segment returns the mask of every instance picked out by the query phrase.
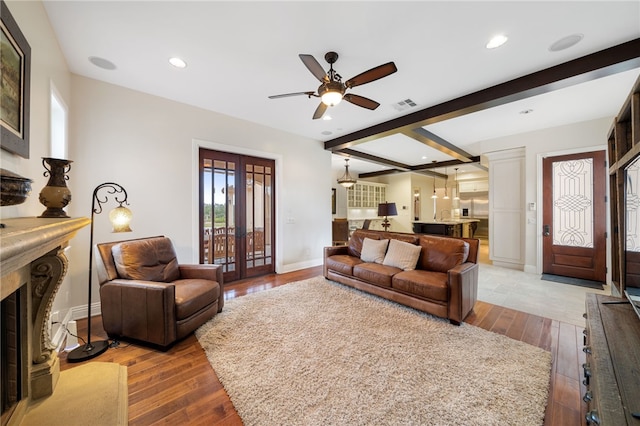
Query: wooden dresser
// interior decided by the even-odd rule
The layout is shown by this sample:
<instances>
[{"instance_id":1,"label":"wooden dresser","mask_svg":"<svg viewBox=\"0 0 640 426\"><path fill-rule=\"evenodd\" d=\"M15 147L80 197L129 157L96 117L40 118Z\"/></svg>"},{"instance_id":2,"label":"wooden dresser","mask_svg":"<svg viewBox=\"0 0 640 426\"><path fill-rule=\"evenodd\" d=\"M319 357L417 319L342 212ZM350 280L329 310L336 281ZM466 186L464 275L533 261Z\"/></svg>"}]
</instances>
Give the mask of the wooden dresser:
<instances>
[{"instance_id":1,"label":"wooden dresser","mask_svg":"<svg viewBox=\"0 0 640 426\"><path fill-rule=\"evenodd\" d=\"M619 426L626 425L640 426L640 320L629 304L623 299L587 293L586 302L587 327L585 331L585 342L586 362L583 366L584 380L587 390L584 399L587 404L586 422L590 425Z\"/></svg>"}]
</instances>

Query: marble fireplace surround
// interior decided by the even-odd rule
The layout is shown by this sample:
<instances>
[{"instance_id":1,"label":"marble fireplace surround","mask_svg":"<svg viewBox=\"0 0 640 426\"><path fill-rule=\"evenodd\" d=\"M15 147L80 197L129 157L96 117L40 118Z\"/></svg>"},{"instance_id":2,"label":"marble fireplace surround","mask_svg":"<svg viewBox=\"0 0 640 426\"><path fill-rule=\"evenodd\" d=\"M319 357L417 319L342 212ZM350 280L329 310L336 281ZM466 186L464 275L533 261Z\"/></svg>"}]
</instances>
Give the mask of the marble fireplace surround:
<instances>
[{"instance_id":1,"label":"marble fireplace surround","mask_svg":"<svg viewBox=\"0 0 640 426\"><path fill-rule=\"evenodd\" d=\"M59 377L59 360L56 352L51 345L47 321L57 291L67 271L68 263L64 250L79 230L90 223L89 218L49 219L29 217L25 218L1 219L6 228L0 229L0 299L3 300L19 289L26 297L21 304L21 316L26 322L26 330L22 329L20 342L22 357L21 388L18 402L9 417L3 416L3 424L20 424L30 401L51 395Z\"/></svg>"}]
</instances>

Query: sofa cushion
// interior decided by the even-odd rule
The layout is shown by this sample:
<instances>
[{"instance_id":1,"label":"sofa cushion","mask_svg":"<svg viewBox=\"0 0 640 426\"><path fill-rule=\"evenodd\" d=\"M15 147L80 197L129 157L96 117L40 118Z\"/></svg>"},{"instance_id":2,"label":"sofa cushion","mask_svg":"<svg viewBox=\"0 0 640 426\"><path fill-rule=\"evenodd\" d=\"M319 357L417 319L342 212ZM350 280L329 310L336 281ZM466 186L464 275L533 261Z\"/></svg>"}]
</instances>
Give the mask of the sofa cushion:
<instances>
[{"instance_id":1,"label":"sofa cushion","mask_svg":"<svg viewBox=\"0 0 640 426\"><path fill-rule=\"evenodd\" d=\"M348 255L334 255L327 258L326 261L327 268L345 275L352 276L353 274L353 267L364 262L356 257Z\"/></svg>"},{"instance_id":2,"label":"sofa cushion","mask_svg":"<svg viewBox=\"0 0 640 426\"><path fill-rule=\"evenodd\" d=\"M175 286L175 300L176 318L178 321L188 318L194 314L215 302L220 296L220 287L217 282L203 279L180 279L174 282Z\"/></svg>"},{"instance_id":3,"label":"sofa cushion","mask_svg":"<svg viewBox=\"0 0 640 426\"><path fill-rule=\"evenodd\" d=\"M375 240L368 238L364 238L360 259L364 262L372 262L381 264L383 262L389 241L388 239L379 240Z\"/></svg>"},{"instance_id":4,"label":"sofa cushion","mask_svg":"<svg viewBox=\"0 0 640 426\"><path fill-rule=\"evenodd\" d=\"M389 243L389 247L382 263L384 265L396 267L405 270L411 270L415 269L421 251L421 247L407 242L391 239Z\"/></svg>"},{"instance_id":5,"label":"sofa cushion","mask_svg":"<svg viewBox=\"0 0 640 426\"><path fill-rule=\"evenodd\" d=\"M177 259L173 246L169 238L163 237L127 241L117 244L112 247L112 253L117 272L120 277L126 279L151 281L160 282L171 282L180 278Z\"/></svg>"},{"instance_id":6,"label":"sofa cushion","mask_svg":"<svg viewBox=\"0 0 640 426\"><path fill-rule=\"evenodd\" d=\"M469 251L469 244L461 239L442 237L430 235L421 235L419 241L421 251L417 269L440 272L446 272L458 265L464 263L467 259Z\"/></svg>"},{"instance_id":7,"label":"sofa cushion","mask_svg":"<svg viewBox=\"0 0 640 426\"><path fill-rule=\"evenodd\" d=\"M364 262L353 267L353 276L372 284L385 287L391 287L391 280L393 276L401 271L401 269L395 267L382 265L380 264L368 262Z\"/></svg>"},{"instance_id":8,"label":"sofa cushion","mask_svg":"<svg viewBox=\"0 0 640 426\"><path fill-rule=\"evenodd\" d=\"M396 289L405 293L432 300L447 302L449 297L448 293L448 274L439 272L419 270L402 271L392 277L392 288Z\"/></svg>"}]
</instances>

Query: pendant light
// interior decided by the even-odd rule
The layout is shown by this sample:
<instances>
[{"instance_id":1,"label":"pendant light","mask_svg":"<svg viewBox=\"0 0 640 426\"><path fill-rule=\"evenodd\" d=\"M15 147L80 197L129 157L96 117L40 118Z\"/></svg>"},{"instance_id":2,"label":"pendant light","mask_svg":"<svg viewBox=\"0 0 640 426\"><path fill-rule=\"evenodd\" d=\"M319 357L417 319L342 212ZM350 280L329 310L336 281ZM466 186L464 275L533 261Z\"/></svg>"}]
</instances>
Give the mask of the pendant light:
<instances>
[{"instance_id":1,"label":"pendant light","mask_svg":"<svg viewBox=\"0 0 640 426\"><path fill-rule=\"evenodd\" d=\"M436 193L436 187L435 174L433 177L433 195L430 197L433 199L437 199L438 197Z\"/></svg>"},{"instance_id":2,"label":"pendant light","mask_svg":"<svg viewBox=\"0 0 640 426\"><path fill-rule=\"evenodd\" d=\"M457 172L458 174L458 168L455 168L455 195L454 200L459 200L459 188Z\"/></svg>"},{"instance_id":3,"label":"pendant light","mask_svg":"<svg viewBox=\"0 0 640 426\"><path fill-rule=\"evenodd\" d=\"M356 179L352 177L349 173L349 166L348 164L349 158L345 159L345 174L337 180L337 183L346 188L348 188L352 186L356 183Z\"/></svg>"},{"instance_id":4,"label":"pendant light","mask_svg":"<svg viewBox=\"0 0 640 426\"><path fill-rule=\"evenodd\" d=\"M449 198L447 190L447 186L448 178L447 170L445 167L445 175L446 175L444 187L444 195L443 199L448 200Z\"/></svg>"}]
</instances>

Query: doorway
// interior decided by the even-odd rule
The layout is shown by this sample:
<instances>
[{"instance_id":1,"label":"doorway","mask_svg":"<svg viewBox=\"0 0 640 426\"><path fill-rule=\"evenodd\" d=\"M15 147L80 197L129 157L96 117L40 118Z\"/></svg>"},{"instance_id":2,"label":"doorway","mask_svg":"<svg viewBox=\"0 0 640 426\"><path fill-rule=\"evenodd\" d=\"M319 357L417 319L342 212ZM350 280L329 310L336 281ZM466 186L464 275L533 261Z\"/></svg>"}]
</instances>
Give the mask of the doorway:
<instances>
[{"instance_id":1,"label":"doorway","mask_svg":"<svg viewBox=\"0 0 640 426\"><path fill-rule=\"evenodd\" d=\"M229 282L241 279L275 272L275 161L273 160L199 148L200 186L199 206L200 226L200 263L218 264L223 268L224 282Z\"/></svg>"},{"instance_id":2,"label":"doorway","mask_svg":"<svg viewBox=\"0 0 640 426\"><path fill-rule=\"evenodd\" d=\"M543 273L602 282L606 281L606 181L606 164L604 151L592 152L543 158Z\"/></svg>"}]
</instances>

